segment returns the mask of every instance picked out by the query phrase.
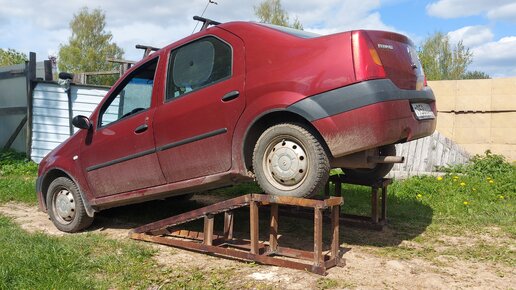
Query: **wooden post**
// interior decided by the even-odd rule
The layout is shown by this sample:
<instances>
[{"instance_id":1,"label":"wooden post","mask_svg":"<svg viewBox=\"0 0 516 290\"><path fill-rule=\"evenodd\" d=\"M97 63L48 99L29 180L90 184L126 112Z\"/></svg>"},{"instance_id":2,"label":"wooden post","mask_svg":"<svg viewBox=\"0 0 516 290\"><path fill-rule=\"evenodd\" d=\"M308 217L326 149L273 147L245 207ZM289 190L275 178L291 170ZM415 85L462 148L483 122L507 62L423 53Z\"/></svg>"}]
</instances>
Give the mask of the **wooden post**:
<instances>
[{"instance_id":1,"label":"wooden post","mask_svg":"<svg viewBox=\"0 0 516 290\"><path fill-rule=\"evenodd\" d=\"M36 85L35 81L36 77L36 54L33 52L29 52L29 60L26 64L26 81L27 91L26 89L27 95L27 119L26 150L27 158L31 158L32 144L32 128L33 122L32 118L33 108L33 91Z\"/></svg>"},{"instance_id":2,"label":"wooden post","mask_svg":"<svg viewBox=\"0 0 516 290\"><path fill-rule=\"evenodd\" d=\"M323 211L320 207L315 207L314 210L314 265L317 266L322 266L324 261L323 262L322 247L322 242L323 220Z\"/></svg>"},{"instance_id":3,"label":"wooden post","mask_svg":"<svg viewBox=\"0 0 516 290\"><path fill-rule=\"evenodd\" d=\"M44 80L47 81L52 81L53 79L52 68L52 64L50 60L44 60Z\"/></svg>"},{"instance_id":4,"label":"wooden post","mask_svg":"<svg viewBox=\"0 0 516 290\"><path fill-rule=\"evenodd\" d=\"M270 251L272 252L276 252L278 247L278 204L271 204L270 228L270 236L269 241Z\"/></svg>"},{"instance_id":5,"label":"wooden post","mask_svg":"<svg viewBox=\"0 0 516 290\"><path fill-rule=\"evenodd\" d=\"M211 246L213 241L213 236L214 220L214 216L210 214L209 214L204 217L204 224L203 239L203 243L206 245Z\"/></svg>"},{"instance_id":6,"label":"wooden post","mask_svg":"<svg viewBox=\"0 0 516 290\"><path fill-rule=\"evenodd\" d=\"M251 249L251 254L259 254L259 217L258 206L256 201L251 201L249 207L250 205L250 231Z\"/></svg>"},{"instance_id":7,"label":"wooden post","mask_svg":"<svg viewBox=\"0 0 516 290\"><path fill-rule=\"evenodd\" d=\"M233 230L234 216L232 211L229 211L224 213L224 238L225 240L229 240L233 239Z\"/></svg>"}]
</instances>

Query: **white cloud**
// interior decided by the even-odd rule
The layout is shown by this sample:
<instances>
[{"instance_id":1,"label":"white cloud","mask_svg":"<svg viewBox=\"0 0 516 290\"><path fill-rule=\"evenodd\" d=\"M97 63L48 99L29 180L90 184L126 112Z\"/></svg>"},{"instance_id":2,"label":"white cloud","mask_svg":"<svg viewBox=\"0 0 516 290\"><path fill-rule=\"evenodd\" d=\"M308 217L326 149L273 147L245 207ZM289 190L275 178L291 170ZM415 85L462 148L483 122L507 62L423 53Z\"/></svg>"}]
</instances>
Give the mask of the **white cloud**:
<instances>
[{"instance_id":1,"label":"white cloud","mask_svg":"<svg viewBox=\"0 0 516 290\"><path fill-rule=\"evenodd\" d=\"M457 30L449 32L448 36L452 44L455 44L462 40L463 41L463 45L469 48L477 46L493 40L493 34L489 28L485 26L467 26Z\"/></svg>"},{"instance_id":2,"label":"white cloud","mask_svg":"<svg viewBox=\"0 0 516 290\"><path fill-rule=\"evenodd\" d=\"M472 50L474 62L470 65L470 70L479 70L488 73L493 77L516 76L516 36L511 36L502 38L500 40L487 43L474 48Z\"/></svg>"},{"instance_id":3,"label":"white cloud","mask_svg":"<svg viewBox=\"0 0 516 290\"><path fill-rule=\"evenodd\" d=\"M106 30L112 32L114 40L125 50L127 59L137 59L141 57L142 52L134 48L134 44L145 44L155 46L162 46L189 35L196 24L192 19L192 15L200 15L206 6L207 0L180 1L176 0L112 0L108 1L102 0L63 1L57 0L36 1L32 0L0 0L0 34L0 47L11 47L25 52L36 51L39 59L46 58L49 51L57 51L60 43L65 43L70 35L68 28L74 14L82 7L100 8L106 13ZM283 0L282 4L290 14L292 19L297 16L307 30L323 33L332 33L356 28L391 30L396 29L383 23L377 10L381 7L380 0ZM252 8L262 0L243 1L235 0L217 0L218 5L210 4L204 16L223 22L235 20L257 21Z\"/></svg>"},{"instance_id":4,"label":"white cloud","mask_svg":"<svg viewBox=\"0 0 516 290\"><path fill-rule=\"evenodd\" d=\"M487 13L488 18L492 19L501 20L508 20L506 21L516 22L516 2L505 5L501 6L500 6L491 10Z\"/></svg>"},{"instance_id":5,"label":"white cloud","mask_svg":"<svg viewBox=\"0 0 516 290\"><path fill-rule=\"evenodd\" d=\"M432 16L443 18L453 18L470 16L482 14L486 13L489 15L490 12L496 10L500 7L502 7L507 4L514 4L514 0L499 0L495 1L479 0L439 0L436 2L431 3L426 6L427 13ZM516 14L511 14L513 18Z\"/></svg>"}]
</instances>

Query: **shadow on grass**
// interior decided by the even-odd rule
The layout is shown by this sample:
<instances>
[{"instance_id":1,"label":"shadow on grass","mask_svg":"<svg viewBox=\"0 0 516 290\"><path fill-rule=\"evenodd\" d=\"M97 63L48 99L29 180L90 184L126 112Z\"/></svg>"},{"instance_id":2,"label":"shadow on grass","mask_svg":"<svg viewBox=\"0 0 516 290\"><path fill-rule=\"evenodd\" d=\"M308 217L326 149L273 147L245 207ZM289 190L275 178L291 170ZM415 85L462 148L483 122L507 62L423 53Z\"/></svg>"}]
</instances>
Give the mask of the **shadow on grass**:
<instances>
[{"instance_id":1,"label":"shadow on grass","mask_svg":"<svg viewBox=\"0 0 516 290\"><path fill-rule=\"evenodd\" d=\"M341 223L340 242L349 245L354 245L380 247L398 246L403 240L410 240L418 236L425 231L432 221L433 212L430 207L422 204L418 200L398 197L392 190L388 195L388 209L387 214L388 224L383 231L377 231L360 228L353 228ZM107 228L131 229L152 222L202 207L240 195L255 192L259 192L259 188L252 184L243 185L196 195L190 200L171 199L154 201L111 209L100 212L97 216L92 229ZM279 221L280 245L305 250L313 250L313 214L306 217L286 216L280 213ZM355 186L344 186L343 191L345 202L342 208L343 213L359 215L370 215L370 188ZM249 239L249 207L235 210L234 234L235 238ZM260 239L264 241L268 240L269 226L269 207L263 205L260 209ZM203 231L203 219L183 225L179 228L188 230ZM324 225L323 229L325 248L329 247L331 230L329 220ZM223 228L223 215L218 214L215 218L215 232L220 233Z\"/></svg>"}]
</instances>

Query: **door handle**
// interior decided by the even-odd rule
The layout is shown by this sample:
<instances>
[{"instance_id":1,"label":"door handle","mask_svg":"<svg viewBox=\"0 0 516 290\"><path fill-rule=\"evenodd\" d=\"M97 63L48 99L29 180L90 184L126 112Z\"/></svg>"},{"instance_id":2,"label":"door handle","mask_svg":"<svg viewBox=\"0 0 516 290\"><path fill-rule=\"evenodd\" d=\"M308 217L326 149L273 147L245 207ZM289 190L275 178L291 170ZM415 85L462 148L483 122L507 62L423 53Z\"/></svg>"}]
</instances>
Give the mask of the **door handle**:
<instances>
[{"instance_id":1,"label":"door handle","mask_svg":"<svg viewBox=\"0 0 516 290\"><path fill-rule=\"evenodd\" d=\"M238 97L239 95L239 91L235 90L236 91L232 91L226 94L222 97L222 101L225 102L232 100Z\"/></svg>"},{"instance_id":2,"label":"door handle","mask_svg":"<svg viewBox=\"0 0 516 290\"><path fill-rule=\"evenodd\" d=\"M141 133L145 132L148 128L148 125L147 124L143 124L139 126L133 131L138 134Z\"/></svg>"}]
</instances>

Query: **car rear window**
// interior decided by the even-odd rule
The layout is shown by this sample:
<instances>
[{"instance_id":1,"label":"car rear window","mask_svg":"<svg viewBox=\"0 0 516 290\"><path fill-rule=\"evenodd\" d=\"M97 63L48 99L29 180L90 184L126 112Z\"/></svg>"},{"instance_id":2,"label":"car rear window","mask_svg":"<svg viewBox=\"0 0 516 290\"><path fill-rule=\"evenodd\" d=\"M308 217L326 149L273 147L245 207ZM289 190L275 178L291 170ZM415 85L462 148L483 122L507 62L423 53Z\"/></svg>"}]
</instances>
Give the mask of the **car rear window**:
<instances>
[{"instance_id":1,"label":"car rear window","mask_svg":"<svg viewBox=\"0 0 516 290\"><path fill-rule=\"evenodd\" d=\"M321 35L316 33L305 31L287 27L277 25L261 23L257 23L257 24L273 29L301 38L311 38L320 37Z\"/></svg>"}]
</instances>

